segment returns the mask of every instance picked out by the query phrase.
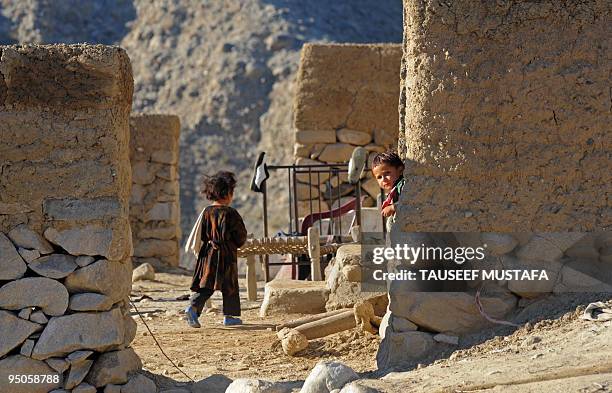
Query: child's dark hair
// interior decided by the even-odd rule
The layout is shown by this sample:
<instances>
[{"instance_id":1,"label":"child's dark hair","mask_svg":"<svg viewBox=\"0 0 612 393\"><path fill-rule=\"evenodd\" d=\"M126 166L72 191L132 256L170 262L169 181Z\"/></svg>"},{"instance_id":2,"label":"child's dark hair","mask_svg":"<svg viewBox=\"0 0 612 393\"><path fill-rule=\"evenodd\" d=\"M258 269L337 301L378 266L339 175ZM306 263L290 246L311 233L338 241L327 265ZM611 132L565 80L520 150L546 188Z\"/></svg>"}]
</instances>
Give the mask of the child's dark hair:
<instances>
[{"instance_id":1,"label":"child's dark hair","mask_svg":"<svg viewBox=\"0 0 612 393\"><path fill-rule=\"evenodd\" d=\"M397 168L404 167L404 163L397 153L390 151L380 153L376 155L372 162L372 168L373 168L382 164L387 164Z\"/></svg>"},{"instance_id":2,"label":"child's dark hair","mask_svg":"<svg viewBox=\"0 0 612 393\"><path fill-rule=\"evenodd\" d=\"M201 186L201 193L206 196L207 199L211 201L218 201L227 197L228 195L233 193L236 183L236 181L234 173L227 171L221 171L211 176L205 175L203 176Z\"/></svg>"}]
</instances>

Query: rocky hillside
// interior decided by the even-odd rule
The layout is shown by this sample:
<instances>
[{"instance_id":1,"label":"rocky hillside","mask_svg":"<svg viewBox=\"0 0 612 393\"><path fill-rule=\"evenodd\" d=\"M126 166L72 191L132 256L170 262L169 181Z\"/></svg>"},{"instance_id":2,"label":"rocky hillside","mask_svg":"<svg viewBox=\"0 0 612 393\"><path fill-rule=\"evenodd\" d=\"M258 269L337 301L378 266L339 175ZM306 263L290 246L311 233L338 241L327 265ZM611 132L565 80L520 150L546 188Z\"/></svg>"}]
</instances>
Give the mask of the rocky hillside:
<instances>
[{"instance_id":1,"label":"rocky hillside","mask_svg":"<svg viewBox=\"0 0 612 393\"><path fill-rule=\"evenodd\" d=\"M89 42L119 45L127 49L132 62L135 81L134 111L178 114L181 119L181 180L182 228L185 233L191 225L197 210L204 202L197 193L200 174L223 169L235 170L239 175L240 186L236 194L236 205L246 218L250 231L259 232L260 197L247 190L251 168L259 151L268 151L272 163L289 163L292 153L292 85L298 66L300 48L304 42L318 41L337 42L400 42L402 38L402 0L340 0L333 2L321 0L302 1L294 0L158 0L112 0L92 1L70 0L0 0L0 44L17 43ZM271 206L281 206L284 194L277 185L272 187L276 198ZM280 208L271 222L277 226L286 221L284 208Z\"/></svg>"}]
</instances>

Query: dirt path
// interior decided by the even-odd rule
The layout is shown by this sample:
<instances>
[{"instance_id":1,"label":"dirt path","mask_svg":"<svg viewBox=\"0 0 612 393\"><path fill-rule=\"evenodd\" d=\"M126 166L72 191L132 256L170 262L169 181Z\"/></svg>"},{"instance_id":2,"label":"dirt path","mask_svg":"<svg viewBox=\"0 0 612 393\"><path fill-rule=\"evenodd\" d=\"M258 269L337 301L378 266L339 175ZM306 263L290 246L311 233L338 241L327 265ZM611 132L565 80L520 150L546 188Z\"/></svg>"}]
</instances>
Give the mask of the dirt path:
<instances>
[{"instance_id":1,"label":"dirt path","mask_svg":"<svg viewBox=\"0 0 612 393\"><path fill-rule=\"evenodd\" d=\"M312 341L308 349L297 357L291 357L284 354L278 343L274 326L303 315L290 315L261 318L258 314L261 301L251 303L245 299L244 282L240 281L244 325L240 327L223 327L221 314L205 314L200 319L203 328L195 329L188 327L183 319L182 311L187 304L186 300L176 301L179 296L189 294L190 276L182 274L157 273L155 281L134 282L131 299L136 300L143 294L152 298L134 302L141 313L145 315L145 321L169 357L191 377L197 381L214 374L222 374L231 378L250 377L278 381L303 380L318 361L325 359L338 359L359 372L375 370L375 357L379 342L378 336L351 331ZM160 352L141 320L137 318L138 328L136 338L132 345L143 361L144 368L152 373L164 375L178 381L187 381L186 377L176 370ZM221 307L221 294L214 294L213 305ZM263 288L259 288L258 298L263 299Z\"/></svg>"}]
</instances>

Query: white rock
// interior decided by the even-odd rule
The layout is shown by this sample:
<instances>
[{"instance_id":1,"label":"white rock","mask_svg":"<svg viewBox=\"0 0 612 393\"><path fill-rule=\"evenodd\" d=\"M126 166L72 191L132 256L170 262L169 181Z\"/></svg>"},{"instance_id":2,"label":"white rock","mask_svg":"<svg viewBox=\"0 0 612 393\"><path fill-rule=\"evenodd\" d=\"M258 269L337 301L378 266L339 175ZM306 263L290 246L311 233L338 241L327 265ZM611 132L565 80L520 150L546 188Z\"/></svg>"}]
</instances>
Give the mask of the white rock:
<instances>
[{"instance_id":1,"label":"white rock","mask_svg":"<svg viewBox=\"0 0 612 393\"><path fill-rule=\"evenodd\" d=\"M19 310L28 307L39 307L47 315L54 316L63 315L67 309L69 297L68 292L64 286L58 281L52 279L41 277L30 277L10 282L0 288L0 308L11 310Z\"/></svg>"},{"instance_id":2,"label":"white rock","mask_svg":"<svg viewBox=\"0 0 612 393\"><path fill-rule=\"evenodd\" d=\"M9 237L16 246L26 249L33 249L38 250L40 254L48 254L54 252L53 246L39 234L29 229L26 225L22 224L11 230L8 234Z\"/></svg>"},{"instance_id":3,"label":"white rock","mask_svg":"<svg viewBox=\"0 0 612 393\"><path fill-rule=\"evenodd\" d=\"M22 345L20 349L20 354L27 357L30 357L34 346L35 342L34 340L28 339Z\"/></svg>"},{"instance_id":4,"label":"white rock","mask_svg":"<svg viewBox=\"0 0 612 393\"><path fill-rule=\"evenodd\" d=\"M93 360L85 360L71 366L69 371L68 376L63 386L67 389L71 389L80 384L83 380L87 374L93 363Z\"/></svg>"},{"instance_id":5,"label":"white rock","mask_svg":"<svg viewBox=\"0 0 612 393\"><path fill-rule=\"evenodd\" d=\"M46 324L48 321L48 319L42 311L36 311L31 314L29 320L30 318L30 321L40 324Z\"/></svg>"},{"instance_id":6,"label":"white rock","mask_svg":"<svg viewBox=\"0 0 612 393\"><path fill-rule=\"evenodd\" d=\"M18 252L22 258L23 258L26 263L29 263L35 260L41 256L40 252L37 250L31 250L19 247Z\"/></svg>"},{"instance_id":7,"label":"white rock","mask_svg":"<svg viewBox=\"0 0 612 393\"><path fill-rule=\"evenodd\" d=\"M61 247L70 254L75 255L89 255L93 256L98 255L108 257L116 254L111 251L113 233L112 229L94 225L89 225L84 227L75 228L60 230L51 227L44 231L44 235L50 242Z\"/></svg>"},{"instance_id":8,"label":"white rock","mask_svg":"<svg viewBox=\"0 0 612 393\"><path fill-rule=\"evenodd\" d=\"M13 244L4 234L0 233L0 280L14 280L22 277L27 269L26 264L15 248Z\"/></svg>"},{"instance_id":9,"label":"white rock","mask_svg":"<svg viewBox=\"0 0 612 393\"><path fill-rule=\"evenodd\" d=\"M255 379L240 378L233 381L228 387L225 393L288 393L287 388L286 388L279 384L276 384L272 382Z\"/></svg>"},{"instance_id":10,"label":"white rock","mask_svg":"<svg viewBox=\"0 0 612 393\"><path fill-rule=\"evenodd\" d=\"M132 275L132 282L143 280L155 280L155 270L150 263L143 263L134 269Z\"/></svg>"},{"instance_id":11,"label":"white rock","mask_svg":"<svg viewBox=\"0 0 612 393\"><path fill-rule=\"evenodd\" d=\"M75 261L76 264L80 267L84 267L94 262L95 260L95 258L91 256L78 256Z\"/></svg>"},{"instance_id":12,"label":"white rock","mask_svg":"<svg viewBox=\"0 0 612 393\"><path fill-rule=\"evenodd\" d=\"M152 380L141 374L136 374L130 378L129 382L121 387L121 393L157 393L157 388L155 384Z\"/></svg>"},{"instance_id":13,"label":"white rock","mask_svg":"<svg viewBox=\"0 0 612 393\"><path fill-rule=\"evenodd\" d=\"M348 383L358 379L358 375L349 367L341 363L334 361L324 361L318 363L311 372L306 379L300 393L327 393L332 390L341 388Z\"/></svg>"},{"instance_id":14,"label":"white rock","mask_svg":"<svg viewBox=\"0 0 612 393\"><path fill-rule=\"evenodd\" d=\"M97 390L92 386L86 383L82 383L80 384L72 390L72 393L96 393Z\"/></svg>"},{"instance_id":15,"label":"white rock","mask_svg":"<svg viewBox=\"0 0 612 393\"><path fill-rule=\"evenodd\" d=\"M392 333L392 327L390 323L390 321L392 317L392 314L388 309L381 321L378 332L381 339L384 339L389 329Z\"/></svg>"},{"instance_id":16,"label":"white rock","mask_svg":"<svg viewBox=\"0 0 612 393\"><path fill-rule=\"evenodd\" d=\"M127 382L129 373L140 370L143 367L141 361L132 348L128 348L124 350L108 352L101 354L94 364L86 378L87 382L96 387L101 387L110 384L122 384Z\"/></svg>"},{"instance_id":17,"label":"white rock","mask_svg":"<svg viewBox=\"0 0 612 393\"><path fill-rule=\"evenodd\" d=\"M36 360L20 355L14 355L0 360L0 392L13 393L46 393L61 386L61 375L57 383L52 383L26 384L14 384L9 383L9 375L56 375L58 374L44 362ZM49 382L46 378L44 382Z\"/></svg>"},{"instance_id":18,"label":"white rock","mask_svg":"<svg viewBox=\"0 0 612 393\"><path fill-rule=\"evenodd\" d=\"M113 300L109 297L105 295L96 293L78 293L80 294L75 294L70 297L68 309L75 311L107 311L111 309L113 304Z\"/></svg>"},{"instance_id":19,"label":"white rock","mask_svg":"<svg viewBox=\"0 0 612 393\"><path fill-rule=\"evenodd\" d=\"M62 356L77 350L88 349L99 351L105 351L116 348L124 342L124 321L120 310L116 308L108 312L96 313L79 313L52 318L46 326L33 351L32 357L36 359L46 359L50 357Z\"/></svg>"},{"instance_id":20,"label":"white rock","mask_svg":"<svg viewBox=\"0 0 612 393\"><path fill-rule=\"evenodd\" d=\"M131 290L131 262L122 263L114 261L100 260L89 265L76 270L66 278L64 284L70 293L91 292L103 294L109 296L115 302L120 300L128 296Z\"/></svg>"}]
</instances>

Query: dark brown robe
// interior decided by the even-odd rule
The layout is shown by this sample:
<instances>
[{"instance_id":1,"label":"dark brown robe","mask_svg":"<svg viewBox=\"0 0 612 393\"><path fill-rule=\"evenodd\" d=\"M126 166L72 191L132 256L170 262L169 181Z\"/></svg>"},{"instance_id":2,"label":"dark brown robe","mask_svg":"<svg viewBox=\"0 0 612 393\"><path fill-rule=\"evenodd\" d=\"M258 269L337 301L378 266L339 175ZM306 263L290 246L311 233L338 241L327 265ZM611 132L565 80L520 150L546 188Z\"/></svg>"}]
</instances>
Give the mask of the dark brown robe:
<instances>
[{"instance_id":1,"label":"dark brown robe","mask_svg":"<svg viewBox=\"0 0 612 393\"><path fill-rule=\"evenodd\" d=\"M203 215L201 232L202 246L199 253L192 281L191 290L196 292L202 288L213 290L221 290L229 295L236 295L239 290L238 283L237 250L246 242L247 232L243 220L237 211L231 207L210 205L206 208Z\"/></svg>"}]
</instances>

